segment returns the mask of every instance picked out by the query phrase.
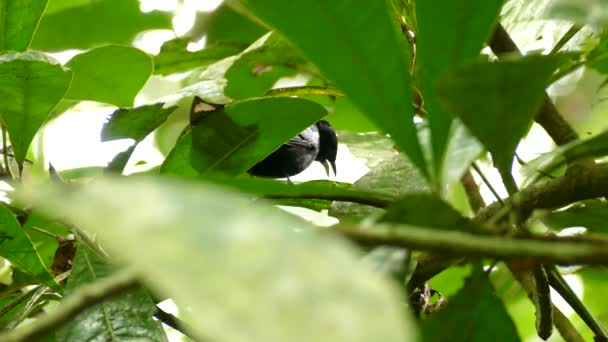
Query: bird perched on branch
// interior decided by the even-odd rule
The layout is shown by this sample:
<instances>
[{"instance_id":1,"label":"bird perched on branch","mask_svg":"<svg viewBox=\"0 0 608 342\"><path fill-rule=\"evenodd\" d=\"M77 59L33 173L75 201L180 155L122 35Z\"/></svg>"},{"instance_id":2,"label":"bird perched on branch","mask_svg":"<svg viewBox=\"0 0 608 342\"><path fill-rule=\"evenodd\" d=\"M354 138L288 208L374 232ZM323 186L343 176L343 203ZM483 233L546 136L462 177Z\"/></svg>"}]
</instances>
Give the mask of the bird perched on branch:
<instances>
[{"instance_id":1,"label":"bird perched on branch","mask_svg":"<svg viewBox=\"0 0 608 342\"><path fill-rule=\"evenodd\" d=\"M256 176L272 178L288 178L297 174L303 171L311 165L313 161L318 161L322 163L329 176L329 166L336 175L336 167L335 163L336 159L338 143L336 133L330 124L324 120L320 120L284 144L277 150L248 170L249 174Z\"/></svg>"}]
</instances>

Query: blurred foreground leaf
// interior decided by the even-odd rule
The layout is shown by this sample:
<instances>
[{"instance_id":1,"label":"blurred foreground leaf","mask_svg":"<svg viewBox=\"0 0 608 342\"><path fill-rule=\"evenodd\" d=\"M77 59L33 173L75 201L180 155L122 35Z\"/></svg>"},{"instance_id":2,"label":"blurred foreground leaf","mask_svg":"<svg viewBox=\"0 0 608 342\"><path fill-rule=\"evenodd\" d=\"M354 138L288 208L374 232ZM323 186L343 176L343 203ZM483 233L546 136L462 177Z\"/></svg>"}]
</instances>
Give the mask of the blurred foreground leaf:
<instances>
[{"instance_id":1,"label":"blurred foreground leaf","mask_svg":"<svg viewBox=\"0 0 608 342\"><path fill-rule=\"evenodd\" d=\"M96 48L75 56L65 65L74 71L74 78L69 90L65 97L74 100L89 100L109 103L121 107L131 107L137 94L151 75L153 67L151 59L147 54L137 48L125 46L110 45Z\"/></svg>"},{"instance_id":2,"label":"blurred foreground leaf","mask_svg":"<svg viewBox=\"0 0 608 342\"><path fill-rule=\"evenodd\" d=\"M104 179L69 191L56 185L22 191L21 196L51 213L64 216L84 229L97 235L109 252L139 270L144 282L158 293L173 298L184 310L183 317L194 329L199 338L205 336L214 340L245 341L368 341L375 340L393 342L413 341L416 332L396 291L391 283L359 262L356 251L343 240L326 232L317 231L303 221L269 206L253 203L234 193L215 186L140 177L131 179ZM234 322L238 322L239 328L234 330Z\"/></svg>"}]
</instances>

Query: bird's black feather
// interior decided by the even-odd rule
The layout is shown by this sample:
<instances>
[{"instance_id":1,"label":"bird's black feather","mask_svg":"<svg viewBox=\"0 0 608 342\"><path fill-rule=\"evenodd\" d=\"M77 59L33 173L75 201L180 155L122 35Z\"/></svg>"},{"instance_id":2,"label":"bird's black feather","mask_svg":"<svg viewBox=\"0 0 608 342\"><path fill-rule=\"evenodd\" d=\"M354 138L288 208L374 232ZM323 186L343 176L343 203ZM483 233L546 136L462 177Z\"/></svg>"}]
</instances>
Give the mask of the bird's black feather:
<instances>
[{"instance_id":1,"label":"bird's black feather","mask_svg":"<svg viewBox=\"0 0 608 342\"><path fill-rule=\"evenodd\" d=\"M324 120L320 120L287 142L263 160L256 164L248 171L251 175L272 178L286 178L296 175L303 171L311 165L313 161L318 161L322 163L328 162L336 174L336 167L335 163L337 152L338 141L335 132L329 123Z\"/></svg>"}]
</instances>

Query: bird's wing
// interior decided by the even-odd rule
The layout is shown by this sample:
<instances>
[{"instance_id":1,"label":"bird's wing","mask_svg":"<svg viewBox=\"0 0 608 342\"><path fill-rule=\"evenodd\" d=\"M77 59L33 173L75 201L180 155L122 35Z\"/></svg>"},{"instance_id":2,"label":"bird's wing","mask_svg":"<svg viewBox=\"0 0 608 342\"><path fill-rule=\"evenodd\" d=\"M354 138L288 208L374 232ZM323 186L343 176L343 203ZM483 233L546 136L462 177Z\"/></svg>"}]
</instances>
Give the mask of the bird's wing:
<instances>
[{"instance_id":1,"label":"bird's wing","mask_svg":"<svg viewBox=\"0 0 608 342\"><path fill-rule=\"evenodd\" d=\"M299 134L295 137L286 142L285 145L290 146L299 147L303 147L309 149L314 149L318 147L319 135L318 131L315 126L313 126L308 128Z\"/></svg>"},{"instance_id":2,"label":"bird's wing","mask_svg":"<svg viewBox=\"0 0 608 342\"><path fill-rule=\"evenodd\" d=\"M284 144L288 146L299 147L303 147L309 149L313 149L315 148L315 144L311 141L300 135L299 135L295 137L294 137Z\"/></svg>"}]
</instances>

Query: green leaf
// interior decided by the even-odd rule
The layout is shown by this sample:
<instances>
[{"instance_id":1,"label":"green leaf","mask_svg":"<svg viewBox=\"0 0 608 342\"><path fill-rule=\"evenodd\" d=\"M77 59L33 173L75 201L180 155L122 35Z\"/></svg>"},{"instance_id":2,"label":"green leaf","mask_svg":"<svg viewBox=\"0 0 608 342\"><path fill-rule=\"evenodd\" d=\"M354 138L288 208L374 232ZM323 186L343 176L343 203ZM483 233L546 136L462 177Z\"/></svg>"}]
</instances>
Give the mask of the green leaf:
<instances>
[{"instance_id":1,"label":"green leaf","mask_svg":"<svg viewBox=\"0 0 608 342\"><path fill-rule=\"evenodd\" d=\"M443 164L450 135L449 134L453 116L442 108L434 86L436 81L452 67L474 59L478 56L485 42L491 34L498 15L502 6L503 0L474 0L460 1L443 0L439 1L421 1L416 4L416 17L418 25L416 37L416 58L421 80L421 88L424 99L425 108L428 114L428 121L431 133L431 141L434 171L438 188L447 183L442 183Z\"/></svg>"},{"instance_id":2,"label":"green leaf","mask_svg":"<svg viewBox=\"0 0 608 342\"><path fill-rule=\"evenodd\" d=\"M605 131L591 138L583 140L577 140L568 144L559 147L527 163L521 171L530 179L528 183L534 182L538 180L542 177L551 174L559 168L567 163L586 158L596 158L603 157L608 155L608 131Z\"/></svg>"},{"instance_id":3,"label":"green leaf","mask_svg":"<svg viewBox=\"0 0 608 342\"><path fill-rule=\"evenodd\" d=\"M10 261L13 266L28 275L56 289L59 288L49 267L47 267L29 237L20 225L13 213L4 206L0 206L0 256Z\"/></svg>"},{"instance_id":4,"label":"green leaf","mask_svg":"<svg viewBox=\"0 0 608 342\"><path fill-rule=\"evenodd\" d=\"M592 50L591 50L586 59L586 65L592 68L601 73L606 74L608 73L608 31L603 31L599 36L599 41L596 47Z\"/></svg>"},{"instance_id":5,"label":"green leaf","mask_svg":"<svg viewBox=\"0 0 608 342\"><path fill-rule=\"evenodd\" d=\"M422 322L422 330L424 341L434 342L439 341L521 341L516 328L501 299L497 297L489 280L484 272L477 271L467 281L464 286L453 298L449 298L447 306L442 310L432 315Z\"/></svg>"},{"instance_id":6,"label":"green leaf","mask_svg":"<svg viewBox=\"0 0 608 342\"><path fill-rule=\"evenodd\" d=\"M103 44L130 44L138 33L145 30L162 29L171 29L171 14L159 12L141 13L140 8L140 2L136 0L100 0L96 1L82 1L72 4L66 4L63 10L54 11L43 16L32 42L32 48L43 50L87 49L99 46ZM51 7L54 2L63 2L67 0L51 0Z\"/></svg>"},{"instance_id":7,"label":"green leaf","mask_svg":"<svg viewBox=\"0 0 608 342\"><path fill-rule=\"evenodd\" d=\"M295 184L291 184L283 182L278 182L274 180L254 177L244 177L240 178L214 174L205 176L205 180L213 183L232 188L241 192L255 194L274 199L280 199L285 200L290 199L335 198L346 197L377 206L387 206L398 198L391 194L384 192L360 190L352 188L351 184L321 180L311 181ZM321 205L325 206L327 203L315 202L311 202L316 206Z\"/></svg>"},{"instance_id":8,"label":"green leaf","mask_svg":"<svg viewBox=\"0 0 608 342\"><path fill-rule=\"evenodd\" d=\"M241 54L227 70L224 76L228 82L225 90L225 94L230 97L236 99L242 99L264 95L280 77L294 76L299 69L303 72L311 71L309 73L314 72L311 67L307 67L308 61L283 38L275 33L269 34L260 47L246 50Z\"/></svg>"},{"instance_id":9,"label":"green leaf","mask_svg":"<svg viewBox=\"0 0 608 342\"><path fill-rule=\"evenodd\" d=\"M472 162L478 158L484 150L481 144L462 123L459 119L455 119L450 129L448 143L444 156L441 178L441 184L445 186L449 186L459 181L462 176L469 168Z\"/></svg>"},{"instance_id":10,"label":"green leaf","mask_svg":"<svg viewBox=\"0 0 608 342\"><path fill-rule=\"evenodd\" d=\"M484 233L484 227L464 217L455 209L436 195L428 193L415 193L413 194L407 194L389 207L384 215L380 216L380 221L385 222L408 224L417 226L434 228L440 230L457 230L478 233Z\"/></svg>"},{"instance_id":11,"label":"green leaf","mask_svg":"<svg viewBox=\"0 0 608 342\"><path fill-rule=\"evenodd\" d=\"M68 92L64 97L74 100L89 100L109 103L121 107L128 107L132 106L136 95L146 82L151 74L153 69L151 58L144 52L134 47L111 45L96 48L75 56L65 65L74 71L74 78Z\"/></svg>"},{"instance_id":12,"label":"green leaf","mask_svg":"<svg viewBox=\"0 0 608 342\"><path fill-rule=\"evenodd\" d=\"M353 184L353 189L371 191L389 194L395 196L400 196L410 193L430 192L428 183L415 166L403 155L392 149L392 141L384 135L374 133L366 134L349 134L345 132L340 132L340 142L345 143L354 156L367 159L366 165L372 170ZM382 215L384 210L352 203L334 202L328 215L338 218L342 221L357 222L372 215L377 216Z\"/></svg>"},{"instance_id":13,"label":"green leaf","mask_svg":"<svg viewBox=\"0 0 608 342\"><path fill-rule=\"evenodd\" d=\"M22 228L24 232L28 235L31 241L46 269L52 270L55 256L59 243L58 239L34 229L34 227L63 238L67 238L70 232L66 226L60 223L50 221L41 215L33 211L28 217Z\"/></svg>"},{"instance_id":14,"label":"green leaf","mask_svg":"<svg viewBox=\"0 0 608 342\"><path fill-rule=\"evenodd\" d=\"M205 35L207 44L213 44L221 42L230 41L238 42L246 44L250 44L265 34L268 30L247 18L239 14L224 3L214 11L210 13L206 13L202 12L197 15L197 19L193 28L190 32L191 35L196 37Z\"/></svg>"},{"instance_id":15,"label":"green leaf","mask_svg":"<svg viewBox=\"0 0 608 342\"><path fill-rule=\"evenodd\" d=\"M165 42L162 46L159 54L154 57L154 74L165 75L188 71L192 69L205 66L227 57L238 54L248 46L241 43L233 42L220 42L213 44L207 44L204 49L192 52L187 50L189 39L185 38L178 38Z\"/></svg>"},{"instance_id":16,"label":"green leaf","mask_svg":"<svg viewBox=\"0 0 608 342\"><path fill-rule=\"evenodd\" d=\"M287 2L278 2L270 0L251 1L241 0L240 2L267 23L279 30L284 36L318 67L322 73L337 85L362 112L383 131L390 134L399 147L407 154L415 165L421 169L423 174L428 174L424 157L417 138L413 117L414 113L411 101L408 48L400 30L390 16L387 1L371 1L362 8L347 0L337 0L329 2L324 0L299 0Z\"/></svg>"},{"instance_id":17,"label":"green leaf","mask_svg":"<svg viewBox=\"0 0 608 342\"><path fill-rule=\"evenodd\" d=\"M439 80L437 91L446 109L457 115L467 127L488 149L492 154L496 165L502 169L510 169L514 152L520 140L526 133L545 94L545 89L554 71L565 59L565 55L553 55L551 56L533 56L514 61L501 61L496 63L478 62L458 68Z\"/></svg>"},{"instance_id":18,"label":"green leaf","mask_svg":"<svg viewBox=\"0 0 608 342\"><path fill-rule=\"evenodd\" d=\"M25 193L29 202L78 222L80 227L97 235L109 252L141 272L143 282L160 295L171 297L183 311L183 318L193 329L196 338L221 341L387 341L414 341L415 328L403 307L403 302L392 283L360 262L358 253L344 240L327 232L319 232L302 220L259 202L255 203L224 189L202 183L186 183L177 179L141 178L108 179L90 183L76 191L37 187ZM271 307L277 310L258 310ZM240 326L233 330L235 321Z\"/></svg>"},{"instance_id":19,"label":"green leaf","mask_svg":"<svg viewBox=\"0 0 608 342\"><path fill-rule=\"evenodd\" d=\"M0 51L10 50L17 51L23 51L28 48L47 4L47 0L0 0Z\"/></svg>"},{"instance_id":20,"label":"green leaf","mask_svg":"<svg viewBox=\"0 0 608 342\"><path fill-rule=\"evenodd\" d=\"M190 176L211 171L221 171L236 174L245 172L259 161L263 159L284 143L324 116L326 112L322 106L310 101L296 98L276 97L256 98L236 102L208 113L193 127L192 131L183 136L163 164L160 172L171 174L186 175Z\"/></svg>"},{"instance_id":21,"label":"green leaf","mask_svg":"<svg viewBox=\"0 0 608 342\"><path fill-rule=\"evenodd\" d=\"M584 227L593 232L599 232L604 233L608 232L608 205L602 201L592 201L588 202L577 204L566 209L552 212L541 218L544 223L551 228L559 230L571 227Z\"/></svg>"},{"instance_id":22,"label":"green leaf","mask_svg":"<svg viewBox=\"0 0 608 342\"><path fill-rule=\"evenodd\" d=\"M144 288L123 294L118 297L106 300L84 310L58 330L56 334L58 341L90 341L94 340L107 341L146 340L153 341L168 341L160 322L152 319L157 307ZM113 273L116 268L108 263L85 244L79 244L71 273L65 289L65 295L69 296L84 284L90 284Z\"/></svg>"},{"instance_id":23,"label":"green leaf","mask_svg":"<svg viewBox=\"0 0 608 342\"><path fill-rule=\"evenodd\" d=\"M101 134L101 140L104 141L129 138L133 139L137 142L141 141L161 124L166 121L167 117L178 107L174 106L165 108L163 103L141 106L131 109L118 109L112 114L108 122L104 124Z\"/></svg>"},{"instance_id":24,"label":"green leaf","mask_svg":"<svg viewBox=\"0 0 608 342\"><path fill-rule=\"evenodd\" d=\"M551 5L545 15L557 19L563 19L577 23L581 25L590 25L600 29L608 26L608 17L604 14L608 12L608 4L602 0L558 0L552 2Z\"/></svg>"},{"instance_id":25,"label":"green leaf","mask_svg":"<svg viewBox=\"0 0 608 342\"><path fill-rule=\"evenodd\" d=\"M35 52L18 53L14 52L8 52L0 56L0 97L4 99L0 104L0 113L8 131L17 162L22 165L29 147L36 133L45 121L52 110L64 95L70 84L72 76L71 71L65 69L55 61L43 54Z\"/></svg>"}]
</instances>

